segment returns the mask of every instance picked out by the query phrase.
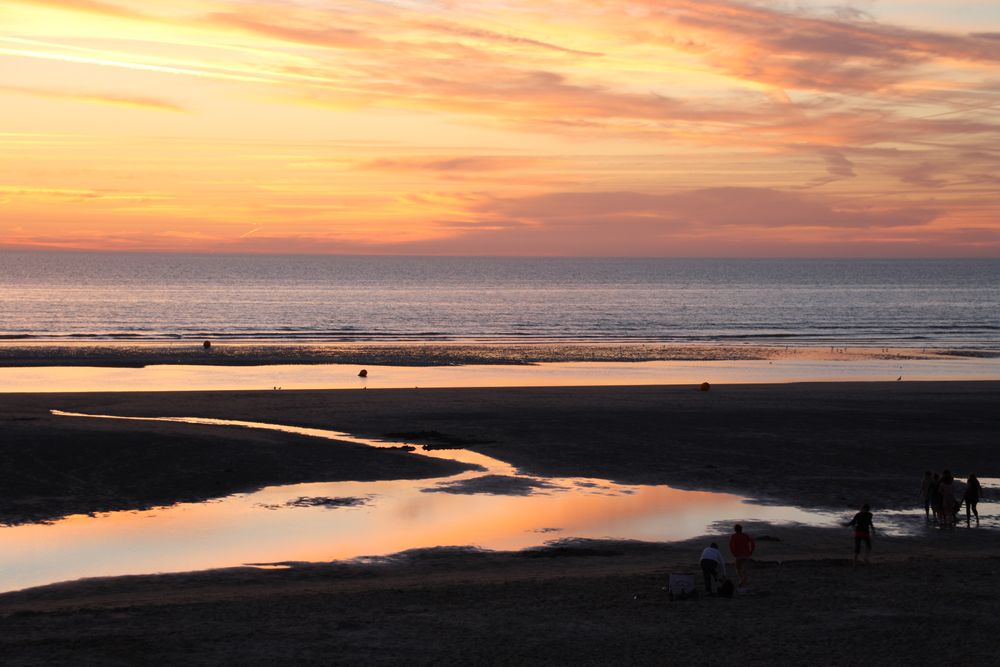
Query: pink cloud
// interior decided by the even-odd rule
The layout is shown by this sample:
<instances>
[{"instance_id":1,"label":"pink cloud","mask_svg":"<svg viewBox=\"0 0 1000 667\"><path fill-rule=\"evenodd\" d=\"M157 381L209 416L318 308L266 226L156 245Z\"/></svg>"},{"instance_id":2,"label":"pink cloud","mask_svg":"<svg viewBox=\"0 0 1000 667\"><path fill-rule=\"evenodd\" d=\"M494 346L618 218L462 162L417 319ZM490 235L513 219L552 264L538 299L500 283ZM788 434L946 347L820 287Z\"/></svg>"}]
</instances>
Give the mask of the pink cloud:
<instances>
[{"instance_id":1,"label":"pink cloud","mask_svg":"<svg viewBox=\"0 0 1000 667\"><path fill-rule=\"evenodd\" d=\"M668 195L653 195L629 192L558 193L515 199L495 199L480 205L479 210L491 218L508 219L525 224L537 224L547 227L568 227L577 231L626 222L656 231L751 227L770 228L784 227L807 228L872 228L925 225L938 216L938 211L909 208L892 208L887 210L839 208L832 200L816 196L764 188L740 187L715 187Z\"/></svg>"},{"instance_id":2,"label":"pink cloud","mask_svg":"<svg viewBox=\"0 0 1000 667\"><path fill-rule=\"evenodd\" d=\"M651 23L663 25L672 37L669 43L701 54L712 64L740 77L784 87L807 90L858 91L878 90L905 80L911 76L914 67L935 59L952 59L973 62L1000 62L1000 44L990 32L962 35L909 29L875 22L865 15L854 12L841 12L828 16L724 0L676 0L666 3L644 0L651 11Z\"/></svg>"},{"instance_id":3,"label":"pink cloud","mask_svg":"<svg viewBox=\"0 0 1000 667\"><path fill-rule=\"evenodd\" d=\"M839 207L832 198L761 188L710 188L669 195L654 195L632 192L555 193L522 198L491 198L474 200L465 219L439 222L437 238L399 243L388 241L354 242L314 235L295 239L255 236L240 247L274 247L288 252L300 247L322 252L424 254L691 256L781 255L785 254L830 255L833 247L849 254L890 255L913 248L908 240L917 228L920 239L935 235L927 227L941 215L936 209L916 207ZM1000 244L1000 233L988 232L976 242Z\"/></svg>"}]
</instances>

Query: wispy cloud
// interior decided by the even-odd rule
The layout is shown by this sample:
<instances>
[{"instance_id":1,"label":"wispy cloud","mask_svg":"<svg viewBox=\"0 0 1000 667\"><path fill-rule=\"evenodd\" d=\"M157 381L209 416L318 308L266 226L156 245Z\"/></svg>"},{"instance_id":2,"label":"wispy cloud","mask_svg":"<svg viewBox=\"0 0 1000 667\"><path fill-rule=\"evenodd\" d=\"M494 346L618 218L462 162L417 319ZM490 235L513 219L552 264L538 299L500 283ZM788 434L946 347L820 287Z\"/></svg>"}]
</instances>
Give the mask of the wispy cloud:
<instances>
[{"instance_id":1,"label":"wispy cloud","mask_svg":"<svg viewBox=\"0 0 1000 667\"><path fill-rule=\"evenodd\" d=\"M733 187L715 187L668 195L653 195L631 192L554 193L535 197L491 200L478 209L492 218L500 218L540 227L566 226L577 229L585 226L637 222L646 226L655 223L660 232L679 228L737 229L743 227L770 228L786 227L807 228L867 228L924 225L936 218L938 213L930 209L892 208L885 210L841 207L828 198L765 188Z\"/></svg>"},{"instance_id":2,"label":"wispy cloud","mask_svg":"<svg viewBox=\"0 0 1000 667\"><path fill-rule=\"evenodd\" d=\"M128 7L109 2L102 2L98 0L9 0L15 4L30 5L48 8L59 9L98 14L107 16L129 18L146 18L147 16Z\"/></svg>"},{"instance_id":3,"label":"wispy cloud","mask_svg":"<svg viewBox=\"0 0 1000 667\"><path fill-rule=\"evenodd\" d=\"M121 191L83 188L36 187L17 185L0 185L0 195L14 198L37 199L49 201L101 201L110 202L133 201L152 201L166 198L162 194L153 192Z\"/></svg>"},{"instance_id":4,"label":"wispy cloud","mask_svg":"<svg viewBox=\"0 0 1000 667\"><path fill-rule=\"evenodd\" d=\"M87 102L160 111L181 112L187 111L182 106L166 101L154 98L108 93L50 90L52 89L0 85L0 93L6 93L21 94L50 99Z\"/></svg>"},{"instance_id":5,"label":"wispy cloud","mask_svg":"<svg viewBox=\"0 0 1000 667\"><path fill-rule=\"evenodd\" d=\"M363 49L376 47L385 44L382 40L365 31L337 26L318 26L314 23L284 22L277 22L265 15L258 18L251 12L234 13L228 12L219 12L206 15L200 19L212 25L239 29L257 34L306 45L343 49Z\"/></svg>"},{"instance_id":6,"label":"wispy cloud","mask_svg":"<svg viewBox=\"0 0 1000 667\"><path fill-rule=\"evenodd\" d=\"M61 229L74 244L105 235L111 247L373 252L632 254L874 252L987 252L997 246L1000 125L1000 33L924 23L904 26L854 8L744 0L469 0L465 2L314 2L310 0L178 0L141 4L115 0L12 0L0 53L18 66L0 70L0 93L10 111L0 175L2 204L24 229ZM136 109L136 113L108 113L108 105ZM5 243L30 243L20 233Z\"/></svg>"},{"instance_id":7,"label":"wispy cloud","mask_svg":"<svg viewBox=\"0 0 1000 667\"><path fill-rule=\"evenodd\" d=\"M453 157L381 158L364 163L361 168L379 171L421 171L444 172L466 172L503 171L534 166L544 163L544 159L528 157L494 156L461 156Z\"/></svg>"},{"instance_id":8,"label":"wispy cloud","mask_svg":"<svg viewBox=\"0 0 1000 667\"><path fill-rule=\"evenodd\" d=\"M572 55L596 57L604 56L601 52L584 50L571 48L531 38L470 26L465 26L433 21L415 22L414 25L441 34L499 43L521 47L539 48Z\"/></svg>"},{"instance_id":9,"label":"wispy cloud","mask_svg":"<svg viewBox=\"0 0 1000 667\"><path fill-rule=\"evenodd\" d=\"M959 35L880 24L864 14L838 12L828 16L771 6L723 0L674 0L668 3L640 0L649 8L651 24L662 26L677 37L670 44L702 54L709 63L743 79L800 90L871 91L906 82L915 68L937 58L983 63L1000 63L1000 44L987 34ZM648 39L657 39L655 31L640 27L637 32Z\"/></svg>"}]
</instances>

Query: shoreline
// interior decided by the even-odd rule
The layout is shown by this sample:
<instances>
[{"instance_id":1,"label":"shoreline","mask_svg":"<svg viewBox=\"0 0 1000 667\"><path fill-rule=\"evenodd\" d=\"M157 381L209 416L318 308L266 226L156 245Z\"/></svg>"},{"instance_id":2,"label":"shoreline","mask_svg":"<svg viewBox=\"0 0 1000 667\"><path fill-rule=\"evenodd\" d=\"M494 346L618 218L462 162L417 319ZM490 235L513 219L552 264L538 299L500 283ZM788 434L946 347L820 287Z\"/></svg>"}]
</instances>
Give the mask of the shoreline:
<instances>
[{"instance_id":1,"label":"shoreline","mask_svg":"<svg viewBox=\"0 0 1000 667\"><path fill-rule=\"evenodd\" d=\"M990 359L1000 358L1000 346L953 347L928 345L907 347L866 344L817 345L813 346L765 344L671 343L582 341L547 343L477 343L461 342L293 343L234 341L216 341L206 350L200 342L45 342L2 341L0 345L0 367L88 366L133 368L154 365L196 365L229 366L356 364L403 366L522 365L551 362L732 361L811 360L820 361Z\"/></svg>"}]
</instances>

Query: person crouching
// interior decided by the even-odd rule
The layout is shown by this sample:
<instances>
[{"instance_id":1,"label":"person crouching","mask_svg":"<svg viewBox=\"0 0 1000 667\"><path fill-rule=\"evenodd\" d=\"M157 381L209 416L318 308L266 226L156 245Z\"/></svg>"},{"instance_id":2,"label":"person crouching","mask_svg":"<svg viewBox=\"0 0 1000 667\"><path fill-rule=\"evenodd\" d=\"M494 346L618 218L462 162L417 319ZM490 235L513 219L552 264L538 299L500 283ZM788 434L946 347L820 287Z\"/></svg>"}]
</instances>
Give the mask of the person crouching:
<instances>
[{"instance_id":1,"label":"person crouching","mask_svg":"<svg viewBox=\"0 0 1000 667\"><path fill-rule=\"evenodd\" d=\"M704 577L705 589L707 593L713 593L712 581L725 578L726 576L725 562L716 542L712 542L710 546L704 549L701 555L700 564L702 572Z\"/></svg>"}]
</instances>

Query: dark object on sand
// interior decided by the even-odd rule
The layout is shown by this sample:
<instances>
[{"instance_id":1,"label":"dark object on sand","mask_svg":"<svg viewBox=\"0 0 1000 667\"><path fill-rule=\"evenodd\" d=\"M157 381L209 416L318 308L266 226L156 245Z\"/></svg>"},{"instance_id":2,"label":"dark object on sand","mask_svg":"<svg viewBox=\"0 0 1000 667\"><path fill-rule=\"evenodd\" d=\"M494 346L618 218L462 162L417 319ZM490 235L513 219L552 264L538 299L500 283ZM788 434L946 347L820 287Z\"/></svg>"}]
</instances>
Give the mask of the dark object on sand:
<instances>
[{"instance_id":1,"label":"dark object on sand","mask_svg":"<svg viewBox=\"0 0 1000 667\"><path fill-rule=\"evenodd\" d=\"M358 373L358 377L366 378L368 374L368 370L363 369Z\"/></svg>"},{"instance_id":2,"label":"dark object on sand","mask_svg":"<svg viewBox=\"0 0 1000 667\"><path fill-rule=\"evenodd\" d=\"M709 391L710 387L711 387L710 383L706 382L702 382L700 386L700 390L703 391Z\"/></svg>"},{"instance_id":3,"label":"dark object on sand","mask_svg":"<svg viewBox=\"0 0 1000 667\"><path fill-rule=\"evenodd\" d=\"M211 348L211 342L207 340L203 342L203 348L206 349L206 350Z\"/></svg>"},{"instance_id":4,"label":"dark object on sand","mask_svg":"<svg viewBox=\"0 0 1000 667\"><path fill-rule=\"evenodd\" d=\"M717 595L721 597L728 598L732 598L734 593L734 585L731 580L727 579L717 588Z\"/></svg>"}]
</instances>

